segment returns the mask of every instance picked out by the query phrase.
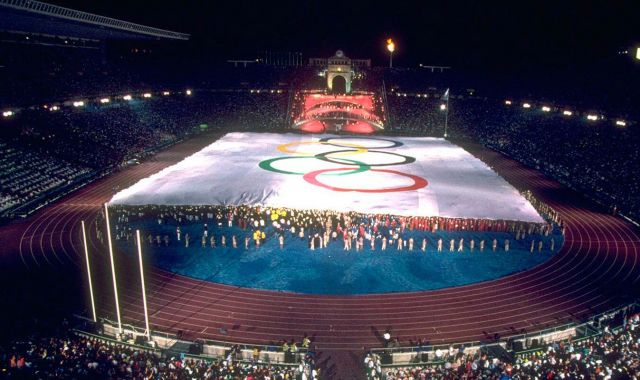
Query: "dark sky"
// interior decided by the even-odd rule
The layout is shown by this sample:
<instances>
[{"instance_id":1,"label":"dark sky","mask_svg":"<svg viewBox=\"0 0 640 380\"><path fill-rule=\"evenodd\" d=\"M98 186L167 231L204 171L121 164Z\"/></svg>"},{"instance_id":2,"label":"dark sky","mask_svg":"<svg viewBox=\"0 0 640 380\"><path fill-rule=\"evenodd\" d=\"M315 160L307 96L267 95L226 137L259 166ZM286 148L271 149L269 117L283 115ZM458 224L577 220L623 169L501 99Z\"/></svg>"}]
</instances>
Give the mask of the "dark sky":
<instances>
[{"instance_id":1,"label":"dark sky","mask_svg":"<svg viewBox=\"0 0 640 380\"><path fill-rule=\"evenodd\" d=\"M192 44L203 50L225 58L249 57L262 50L302 51L306 56L329 55L340 47L348 56L370 58L379 63L385 62L384 40L389 35L397 40L398 49L394 59L398 64L487 65L541 65L556 66L610 58L621 48L640 43L640 1L564 1L531 1L523 0L501 1L389 1L385 4L369 1L329 1L299 0L273 3L268 1L226 0L125 1L121 0L51 0L52 3L135 22L192 34Z\"/></svg>"}]
</instances>

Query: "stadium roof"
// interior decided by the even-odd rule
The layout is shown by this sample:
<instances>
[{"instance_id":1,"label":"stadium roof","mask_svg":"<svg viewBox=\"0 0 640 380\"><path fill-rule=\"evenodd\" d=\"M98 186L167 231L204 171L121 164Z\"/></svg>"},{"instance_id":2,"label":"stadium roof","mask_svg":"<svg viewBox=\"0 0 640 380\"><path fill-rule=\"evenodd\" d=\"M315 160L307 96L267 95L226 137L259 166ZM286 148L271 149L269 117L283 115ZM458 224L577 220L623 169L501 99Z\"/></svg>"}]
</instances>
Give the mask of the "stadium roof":
<instances>
[{"instance_id":1,"label":"stadium roof","mask_svg":"<svg viewBox=\"0 0 640 380\"><path fill-rule=\"evenodd\" d=\"M16 31L70 37L102 40L107 39L163 39L188 40L191 35L156 28L133 23L58 6L36 1L26 0L0 0L0 30Z\"/></svg>"}]
</instances>

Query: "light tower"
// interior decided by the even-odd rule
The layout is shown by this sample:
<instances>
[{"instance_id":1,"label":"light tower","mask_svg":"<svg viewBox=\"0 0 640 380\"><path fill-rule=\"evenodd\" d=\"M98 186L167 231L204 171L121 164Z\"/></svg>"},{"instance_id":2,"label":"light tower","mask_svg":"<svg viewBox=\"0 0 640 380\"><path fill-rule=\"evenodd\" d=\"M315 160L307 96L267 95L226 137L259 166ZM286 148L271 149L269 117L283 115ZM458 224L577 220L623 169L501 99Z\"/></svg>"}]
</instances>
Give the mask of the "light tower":
<instances>
[{"instance_id":1,"label":"light tower","mask_svg":"<svg viewBox=\"0 0 640 380\"><path fill-rule=\"evenodd\" d=\"M392 61L393 53L395 50L395 45L394 41L390 38L388 38L386 42L388 44L386 45L388 52L389 50L390 57L389 64L389 68L392 68Z\"/></svg>"}]
</instances>

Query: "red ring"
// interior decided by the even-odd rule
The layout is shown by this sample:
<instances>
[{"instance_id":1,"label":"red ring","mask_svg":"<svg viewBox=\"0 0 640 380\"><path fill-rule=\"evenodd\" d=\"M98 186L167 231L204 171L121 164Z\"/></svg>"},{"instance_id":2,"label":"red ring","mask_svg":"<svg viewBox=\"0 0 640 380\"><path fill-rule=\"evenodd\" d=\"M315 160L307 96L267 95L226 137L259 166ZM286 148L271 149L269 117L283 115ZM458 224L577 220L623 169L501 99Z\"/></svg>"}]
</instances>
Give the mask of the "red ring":
<instances>
[{"instance_id":1,"label":"red ring","mask_svg":"<svg viewBox=\"0 0 640 380\"><path fill-rule=\"evenodd\" d=\"M414 180L414 184L409 186L387 189L352 189L333 187L319 182L316 177L321 174L328 172L353 170L353 168L337 168L333 169L324 169L306 173L303 177L304 180L314 185L326 188L334 191L345 192L351 191L367 193L383 193L407 191L416 190L428 186L428 181L421 177L396 171L384 169L369 169L369 171L378 172L382 172L400 175L410 178Z\"/></svg>"}]
</instances>

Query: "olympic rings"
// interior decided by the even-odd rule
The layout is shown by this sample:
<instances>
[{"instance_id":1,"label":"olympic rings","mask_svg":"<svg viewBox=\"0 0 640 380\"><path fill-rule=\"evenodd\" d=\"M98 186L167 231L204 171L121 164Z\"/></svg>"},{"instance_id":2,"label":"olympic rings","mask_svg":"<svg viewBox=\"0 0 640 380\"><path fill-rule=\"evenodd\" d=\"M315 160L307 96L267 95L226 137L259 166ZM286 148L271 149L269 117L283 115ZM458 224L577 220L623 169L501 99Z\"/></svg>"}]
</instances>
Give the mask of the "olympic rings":
<instances>
[{"instance_id":1,"label":"olympic rings","mask_svg":"<svg viewBox=\"0 0 640 380\"><path fill-rule=\"evenodd\" d=\"M407 156L401 154L376 150L368 150L368 153L377 153L388 154L401 157L405 160L397 163L371 164L366 164L372 167L389 166L401 165L408 164L415 162L417 160L413 157ZM313 157L328 162L339 164L344 164L344 162L341 162L342 159L338 158L334 160L326 156L336 153L345 152L349 152L353 150L343 150L331 151L317 154Z\"/></svg>"},{"instance_id":2,"label":"olympic rings","mask_svg":"<svg viewBox=\"0 0 640 380\"><path fill-rule=\"evenodd\" d=\"M396 171L384 169L370 169L370 171L377 172L381 172L400 175L411 179L414 181L413 185L394 188L382 189L352 189L335 187L324 184L317 180L318 175L328 172L350 170L350 168L339 168L335 169L326 169L310 172L304 175L303 179L311 184L329 189L333 191L344 192L382 193L397 192L416 190L428 186L428 181L421 177Z\"/></svg>"},{"instance_id":3,"label":"olympic rings","mask_svg":"<svg viewBox=\"0 0 640 380\"><path fill-rule=\"evenodd\" d=\"M325 145L332 145L328 143L321 141L301 141L299 142L293 142L280 145L277 148L279 152L290 154L298 154L304 156L312 157L315 155L311 153L302 153L294 151L287 149L291 146L302 145L318 144ZM346 144L345 147L351 147L357 150L351 154L358 154L367 152L367 148L361 147L357 145L350 144Z\"/></svg>"},{"instance_id":4,"label":"olympic rings","mask_svg":"<svg viewBox=\"0 0 640 380\"><path fill-rule=\"evenodd\" d=\"M387 139L370 137L362 137L340 136L337 137L332 137L320 138L319 142L340 147L353 147L353 145L345 143L341 145L339 144L329 142L330 140L343 139L363 139L389 142L392 144L389 146L375 147L362 147L365 149L386 149L398 147L405 145L401 142Z\"/></svg>"},{"instance_id":5,"label":"olympic rings","mask_svg":"<svg viewBox=\"0 0 640 380\"><path fill-rule=\"evenodd\" d=\"M271 164L277 161L287 159L297 159L316 158L312 156L283 156L281 157L277 157L261 161L258 165L261 168L268 171L284 174L295 175L303 175L306 173L302 173L286 171L274 168ZM348 159L343 160L348 161L353 165L358 165L360 168L354 169L350 172L335 174L333 175L347 175L354 174L370 170L371 165L366 164L359 161L352 160ZM339 164L345 164L344 162Z\"/></svg>"},{"instance_id":6,"label":"olympic rings","mask_svg":"<svg viewBox=\"0 0 640 380\"><path fill-rule=\"evenodd\" d=\"M261 161L258 165L261 169L277 173L291 175L302 175L304 180L308 183L334 191L339 192L386 193L418 190L427 186L429 182L422 177L397 171L384 169L373 169L372 167L390 166L411 164L417 160L413 157L381 150L399 147L405 145L401 142L382 138L340 136L336 137L326 137L316 141L301 141L282 144L277 146L277 150L286 154L297 154L293 156L284 156L272 158ZM398 175L413 180L413 184L394 188L368 189L355 188L355 189L336 187L321 183L317 177L321 175L331 175L338 176L362 173L368 171ZM293 172L274 168L273 163L277 161L297 158L313 158L330 163L355 167L343 167L332 169L323 169L305 173ZM345 158L332 157L333 155L342 156L355 155L368 152L394 155L404 160L399 162L376 164L370 164ZM352 148L325 152L315 154L295 151L289 147L300 145L310 145L312 144L328 145L344 148ZM383 141L391 144L382 147L364 146L348 143L334 143L330 141L340 139L363 139Z\"/></svg>"}]
</instances>

